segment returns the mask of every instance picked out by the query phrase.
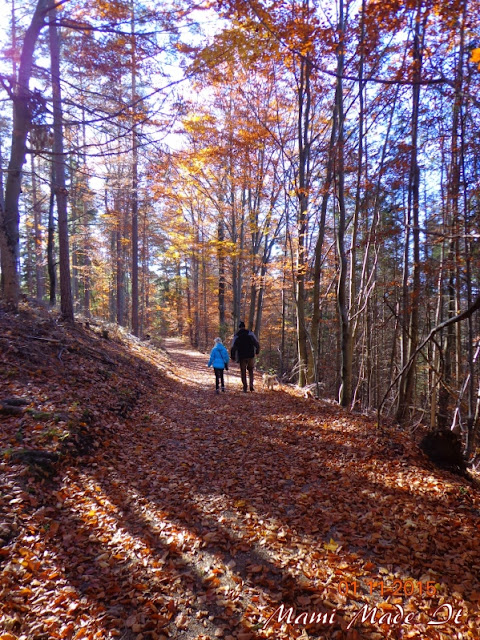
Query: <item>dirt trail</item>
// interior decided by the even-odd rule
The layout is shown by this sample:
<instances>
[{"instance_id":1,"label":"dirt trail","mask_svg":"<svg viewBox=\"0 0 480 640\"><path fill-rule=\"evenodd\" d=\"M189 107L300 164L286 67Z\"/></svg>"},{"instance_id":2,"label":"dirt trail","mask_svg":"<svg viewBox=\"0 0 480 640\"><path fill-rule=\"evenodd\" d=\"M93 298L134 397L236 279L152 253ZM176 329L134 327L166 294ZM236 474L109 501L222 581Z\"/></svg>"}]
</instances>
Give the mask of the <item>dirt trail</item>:
<instances>
[{"instance_id":1,"label":"dirt trail","mask_svg":"<svg viewBox=\"0 0 480 640\"><path fill-rule=\"evenodd\" d=\"M99 434L94 450L65 470L54 486L39 484L35 496L29 480L22 494L21 534L7 550L9 561L3 582L0 636L6 640L94 639L148 640L209 640L311 639L326 640L440 639L437 627L427 624L440 603L448 603L459 617L440 627L445 638L478 639L480 578L479 552L480 506L478 491L463 479L434 469L397 429L378 434L373 423L330 404L302 398L290 389L263 392L258 380L256 393L243 394L237 370L231 374L227 394L215 395L213 373L206 367L209 356L190 350L177 340L166 340L169 363L135 341L129 359L122 357L131 375L144 373L137 395L122 387L120 363L115 371L111 359L99 362L102 383L138 401L127 417L91 425ZM395 610L396 603L414 619L398 625L378 616ZM265 629L266 622L281 604L295 613L289 624L276 620ZM352 622L362 607L380 607L366 619ZM89 388L91 398L98 396L98 381Z\"/></svg>"},{"instance_id":2,"label":"dirt trail","mask_svg":"<svg viewBox=\"0 0 480 640\"><path fill-rule=\"evenodd\" d=\"M189 347L180 339L169 337L164 340L164 348L175 363L184 379L189 381L193 384L202 387L207 390L213 390L215 386L213 368L207 368L209 357L209 353L204 354ZM227 389L230 388L235 391L241 391L240 371L237 363L230 361L229 366L229 370L225 372L225 381ZM256 375L256 386L259 390L261 386L261 378L259 372Z\"/></svg>"},{"instance_id":3,"label":"dirt trail","mask_svg":"<svg viewBox=\"0 0 480 640\"><path fill-rule=\"evenodd\" d=\"M117 473L127 471L126 492L133 496L126 509L122 499L121 512L144 514L140 527L154 557L163 559L162 569L170 576L161 593L159 607L171 598L177 608L167 627L170 634L182 639L227 637L239 640L268 637L271 631L261 629L277 606L292 607L295 612L329 614L329 624L275 626L275 638L311 637L325 640L398 639L408 630L411 638L437 638L435 626L427 625L439 602L448 602L454 611L463 610L462 622L443 629L452 637L467 638L474 610L480 626L477 605L461 599L479 591L479 575L469 571L478 559L475 531L480 524L479 512L469 510L469 517L462 518L462 481L445 473L442 480L427 468L417 451L408 451L401 435L392 431L384 439L367 419L352 416L336 406L305 399L289 389L264 392L257 382L257 392L243 395L237 369L225 395L215 396L212 371L205 367L209 358L170 338L165 347L174 364L175 380L164 379L151 413L151 429L135 417L137 431L126 449L123 437L114 464ZM361 622L348 629L348 623L363 606L381 605L397 587L397 601L414 614L415 623L404 626ZM99 482L108 495L118 495L104 464ZM455 539L463 554L450 561L445 553ZM456 519L452 517L452 507L461 509Z\"/></svg>"}]
</instances>

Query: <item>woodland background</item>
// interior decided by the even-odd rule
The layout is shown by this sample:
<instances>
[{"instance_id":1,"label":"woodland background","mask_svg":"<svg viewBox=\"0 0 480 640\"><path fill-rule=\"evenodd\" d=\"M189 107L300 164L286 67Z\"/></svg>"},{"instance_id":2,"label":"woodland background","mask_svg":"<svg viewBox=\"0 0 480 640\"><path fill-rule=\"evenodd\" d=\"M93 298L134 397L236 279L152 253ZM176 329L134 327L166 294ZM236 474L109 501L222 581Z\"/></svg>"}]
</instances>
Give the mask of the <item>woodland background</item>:
<instances>
[{"instance_id":1,"label":"woodland background","mask_svg":"<svg viewBox=\"0 0 480 640\"><path fill-rule=\"evenodd\" d=\"M92 315L126 327L139 337L185 336L195 348L209 349L216 334L228 340L242 318L258 334L262 347L259 365L300 386L323 384L322 395L337 397L342 405L377 411L408 424L422 420L434 428L461 430L467 455L473 456L479 409L479 305L479 158L480 8L478 0L284 1L262 2L255 0L144 2L13 0L3 3L0 235L3 304L15 311L23 294L60 307L64 321Z\"/></svg>"}]
</instances>

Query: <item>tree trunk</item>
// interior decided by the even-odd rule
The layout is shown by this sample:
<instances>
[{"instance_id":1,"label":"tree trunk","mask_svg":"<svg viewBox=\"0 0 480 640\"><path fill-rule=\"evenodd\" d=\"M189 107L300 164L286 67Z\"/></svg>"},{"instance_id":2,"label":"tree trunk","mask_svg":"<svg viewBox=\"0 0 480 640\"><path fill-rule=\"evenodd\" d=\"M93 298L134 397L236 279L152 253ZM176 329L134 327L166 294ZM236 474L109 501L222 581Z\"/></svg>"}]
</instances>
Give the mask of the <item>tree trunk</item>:
<instances>
[{"instance_id":1,"label":"tree trunk","mask_svg":"<svg viewBox=\"0 0 480 640\"><path fill-rule=\"evenodd\" d=\"M207 281L207 266L206 245L202 226L202 232L201 245L202 249L201 254L202 289L202 308L204 336L204 349L208 348L210 340L209 333L209 325Z\"/></svg>"},{"instance_id":2,"label":"tree trunk","mask_svg":"<svg viewBox=\"0 0 480 640\"><path fill-rule=\"evenodd\" d=\"M186 260L185 269L186 295L187 303L187 323L189 334L189 340L192 347L194 343L193 322L192 303L192 299L188 267L187 261Z\"/></svg>"},{"instance_id":3,"label":"tree trunk","mask_svg":"<svg viewBox=\"0 0 480 640\"><path fill-rule=\"evenodd\" d=\"M193 346L197 349L200 345L200 318L199 307L200 303L199 280L199 263L197 255L192 255L193 289Z\"/></svg>"},{"instance_id":4,"label":"tree trunk","mask_svg":"<svg viewBox=\"0 0 480 640\"><path fill-rule=\"evenodd\" d=\"M219 334L223 341L227 330L225 318L225 292L226 288L225 275L225 249L224 245L225 239L225 234L223 217L223 212L220 213L217 228L217 248L218 270L218 300L219 322Z\"/></svg>"},{"instance_id":5,"label":"tree trunk","mask_svg":"<svg viewBox=\"0 0 480 640\"><path fill-rule=\"evenodd\" d=\"M348 307L347 294L347 279L348 265L345 244L346 221L344 171L344 116L343 93L344 43L344 13L343 0L339 1L339 21L338 28L340 41L338 45L337 64L336 107L338 117L338 135L336 161L338 211L339 209L337 232L337 247L339 259L339 276L337 290L337 303L340 326L340 340L341 360L340 364L341 376L341 384L339 398L340 406L348 407L351 401L352 387L351 330Z\"/></svg>"},{"instance_id":6,"label":"tree trunk","mask_svg":"<svg viewBox=\"0 0 480 640\"><path fill-rule=\"evenodd\" d=\"M52 161L51 176L51 189L49 202L48 223L47 250L47 266L49 281L49 303L52 308L56 303L56 270L54 250L55 240L54 211L55 198L54 189L55 177L54 179L55 171L54 165Z\"/></svg>"},{"instance_id":7,"label":"tree trunk","mask_svg":"<svg viewBox=\"0 0 480 640\"><path fill-rule=\"evenodd\" d=\"M181 271L181 261L180 256L176 263L176 276L175 280L176 284L176 304L177 326L177 330L180 337L182 337L184 332L184 323L183 300L182 280Z\"/></svg>"},{"instance_id":8,"label":"tree trunk","mask_svg":"<svg viewBox=\"0 0 480 640\"><path fill-rule=\"evenodd\" d=\"M90 275L91 261L89 253L86 253L84 262L85 266L84 283L84 314L88 319L91 315L91 279Z\"/></svg>"},{"instance_id":9,"label":"tree trunk","mask_svg":"<svg viewBox=\"0 0 480 640\"><path fill-rule=\"evenodd\" d=\"M234 253L232 259L232 283L233 305L232 314L233 318L233 331L237 330L240 319L241 309L241 295L242 285L241 262L242 250L240 246L242 242L241 235L241 229L239 233L235 202L235 190L233 184L233 169L231 165L230 170L230 179L231 183L230 192L231 232L231 239L235 247ZM234 164L232 158L230 158L230 165Z\"/></svg>"},{"instance_id":10,"label":"tree trunk","mask_svg":"<svg viewBox=\"0 0 480 640\"><path fill-rule=\"evenodd\" d=\"M306 249L308 226L308 211L310 180L310 136L311 120L310 116L311 102L311 78L312 64L308 56L302 56L300 63L300 75L297 94L298 100L297 134L298 146L298 175L297 194L299 206L297 225L298 241L296 259L296 288L295 295L297 324L298 374L298 383L301 388L307 383L308 361L308 335L305 310L306 296L305 284L307 265Z\"/></svg>"},{"instance_id":11,"label":"tree trunk","mask_svg":"<svg viewBox=\"0 0 480 640\"><path fill-rule=\"evenodd\" d=\"M460 161L463 180L464 231L465 277L466 277L467 299L468 306L472 305L472 264L473 240L469 238L471 232L468 215L468 181L466 177L465 166L465 118L461 110L461 122ZM475 419L476 414L475 405L475 361L478 353L474 356L473 348L474 340L474 329L472 316L468 317L468 327L467 331L468 339L468 368L469 372L468 395L467 440L465 448L465 454L468 460L473 454L476 436L476 431L477 425ZM464 57L464 40L465 30L461 29L461 45L459 55L460 58L459 65L463 65ZM463 19L463 23L465 23L467 12L467 3L465 1ZM460 84L460 95L463 96L462 88ZM463 79L463 66L462 67L462 81Z\"/></svg>"},{"instance_id":12,"label":"tree trunk","mask_svg":"<svg viewBox=\"0 0 480 640\"><path fill-rule=\"evenodd\" d=\"M331 185L333 180L334 154L336 142L337 130L337 116L336 107L334 109L326 170L326 175L323 188L319 228L315 249L314 260L313 283L313 309L311 327L312 357L307 376L309 383L318 382L318 369L320 318L321 320L320 295L321 276L322 262L322 251L325 234L325 225Z\"/></svg>"},{"instance_id":13,"label":"tree trunk","mask_svg":"<svg viewBox=\"0 0 480 640\"><path fill-rule=\"evenodd\" d=\"M141 306L140 325L140 332L143 337L148 331L150 323L149 306L149 276L150 254L149 237L147 220L147 216L143 214L142 225L142 257L141 261L142 265L142 287L141 298L142 302Z\"/></svg>"},{"instance_id":14,"label":"tree trunk","mask_svg":"<svg viewBox=\"0 0 480 640\"><path fill-rule=\"evenodd\" d=\"M350 387L352 387L353 352L359 323L359 315L356 311L360 306L357 302L357 253L358 231L361 201L364 157L364 121L365 117L364 106L364 83L363 79L364 71L365 6L365 0L362 1L361 28L359 67L359 104L358 127L358 145L356 187L354 212L353 216L350 249L350 262L348 291L349 317L348 346L349 352L346 357L350 371L348 375L350 379ZM351 402L355 403L355 396Z\"/></svg>"},{"instance_id":15,"label":"tree trunk","mask_svg":"<svg viewBox=\"0 0 480 640\"><path fill-rule=\"evenodd\" d=\"M286 218L285 223L285 237L283 249L282 264L282 277L281 300L282 309L281 318L281 336L280 359L280 378L282 379L284 374L286 373L286 346L287 338L286 334L287 292L287 272L288 240L290 232L289 227L290 220L289 217L288 201L286 198L285 203Z\"/></svg>"},{"instance_id":16,"label":"tree trunk","mask_svg":"<svg viewBox=\"0 0 480 640\"><path fill-rule=\"evenodd\" d=\"M255 320L257 297L257 291L258 293L257 284L257 279L258 275L255 271L255 267L252 263L251 275L250 296L249 308L248 321L247 325L252 331L255 324Z\"/></svg>"},{"instance_id":17,"label":"tree trunk","mask_svg":"<svg viewBox=\"0 0 480 640\"><path fill-rule=\"evenodd\" d=\"M28 207L25 207L25 227L27 232L25 242L22 262L24 266L25 279L27 295L33 298L34 294L34 266L35 262L34 258L35 250L35 237L31 233L32 228L34 227L34 223L28 211Z\"/></svg>"},{"instance_id":18,"label":"tree trunk","mask_svg":"<svg viewBox=\"0 0 480 640\"><path fill-rule=\"evenodd\" d=\"M21 191L22 175L22 167L25 161L26 151L26 141L31 122L33 111L43 106L38 94L29 91L29 82L32 70L34 49L39 33L45 23L45 13L50 0L38 0L32 20L25 34L20 60L18 75L18 80L13 91L13 122L10 158L5 188L4 208L1 212L0 227L0 248L4 283L3 294L7 306L12 309L16 309L18 304L20 288L17 264L19 253L19 199Z\"/></svg>"},{"instance_id":19,"label":"tree trunk","mask_svg":"<svg viewBox=\"0 0 480 640\"><path fill-rule=\"evenodd\" d=\"M40 204L38 200L37 183L35 160L34 154L32 152L31 159L32 181L32 201L34 221L34 243L35 249L34 253L35 265L35 292L37 300L42 300L44 296L44 276L42 264L43 260L42 251L42 234L41 230L42 226L42 217Z\"/></svg>"},{"instance_id":20,"label":"tree trunk","mask_svg":"<svg viewBox=\"0 0 480 640\"><path fill-rule=\"evenodd\" d=\"M267 248L266 246L264 255L262 261L260 272L260 282L258 290L257 305L255 323L254 328L254 332L258 339L260 339L261 329L262 325L263 305L265 290L265 281L267 272L269 256L267 252ZM266 240L267 243L268 236Z\"/></svg>"},{"instance_id":21,"label":"tree trunk","mask_svg":"<svg viewBox=\"0 0 480 640\"><path fill-rule=\"evenodd\" d=\"M413 251L412 282L412 290L408 292L409 250L407 242L405 248L404 293L403 306L403 329L402 334L403 344L408 346L404 351L404 359L402 363L410 362L400 380L398 406L396 418L400 422L405 422L408 418L410 406L413 400L416 377L415 359L412 355L416 353L419 331L420 272L419 188L420 184L420 170L418 162L418 139L420 96L422 69L424 34L428 12L426 11L422 20L421 11L421 3L419 3L416 16L413 49L414 80L412 101L411 154L408 199L408 226L412 228Z\"/></svg>"},{"instance_id":22,"label":"tree trunk","mask_svg":"<svg viewBox=\"0 0 480 640\"><path fill-rule=\"evenodd\" d=\"M120 212L121 208L120 196L116 192L114 199L114 206L117 218L115 233L116 239L116 321L121 327L126 325L125 317L125 245L123 241L124 237L124 227L125 225Z\"/></svg>"},{"instance_id":23,"label":"tree trunk","mask_svg":"<svg viewBox=\"0 0 480 640\"><path fill-rule=\"evenodd\" d=\"M134 336L139 336L139 290L138 286L139 280L138 255L138 171L137 129L135 119L135 104L137 99L136 86L136 79L137 73L135 25L134 0L132 0L131 27L131 44L132 48L131 59L131 89L132 111L132 180L131 203L131 249L132 253L131 258L131 294L132 298L131 303L131 314L132 332Z\"/></svg>"},{"instance_id":24,"label":"tree trunk","mask_svg":"<svg viewBox=\"0 0 480 640\"><path fill-rule=\"evenodd\" d=\"M4 195L4 179L3 160L3 156L1 150L2 145L2 141L0 138L0 227L2 223L2 218L5 206ZM2 245L0 238L0 296L3 296L4 286L4 274L3 270ZM2 232L0 228L0 237Z\"/></svg>"},{"instance_id":25,"label":"tree trunk","mask_svg":"<svg viewBox=\"0 0 480 640\"><path fill-rule=\"evenodd\" d=\"M67 193L65 175L65 158L63 142L63 125L62 104L60 80L60 47L58 29L54 22L56 13L52 10L49 26L49 37L51 61L53 111L54 126L53 161L55 167L54 176L54 190L57 204L59 248L60 278L61 312L63 319L69 322L74 322L74 316L71 285L69 247L67 203Z\"/></svg>"}]
</instances>

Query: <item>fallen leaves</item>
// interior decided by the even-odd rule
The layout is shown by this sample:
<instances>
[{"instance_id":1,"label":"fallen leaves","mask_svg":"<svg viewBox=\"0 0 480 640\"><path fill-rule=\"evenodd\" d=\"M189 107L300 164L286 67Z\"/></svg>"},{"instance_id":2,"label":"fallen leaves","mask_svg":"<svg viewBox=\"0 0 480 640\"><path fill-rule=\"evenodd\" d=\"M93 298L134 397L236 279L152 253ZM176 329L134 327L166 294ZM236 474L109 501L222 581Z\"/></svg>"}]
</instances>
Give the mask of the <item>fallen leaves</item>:
<instances>
[{"instance_id":1,"label":"fallen leaves","mask_svg":"<svg viewBox=\"0 0 480 640\"><path fill-rule=\"evenodd\" d=\"M333 553L335 553L339 547L340 545L333 540L333 538L330 538L330 540L328 543L324 543L323 546L324 549Z\"/></svg>"},{"instance_id":2,"label":"fallen leaves","mask_svg":"<svg viewBox=\"0 0 480 640\"><path fill-rule=\"evenodd\" d=\"M27 461L13 463L7 454L1 463L3 522L0 526L0 640L127 638L166 640L171 636L188 639L256 640L260 638L348 640L379 637L440 638L438 630L427 622L435 609L443 601L465 612L459 623L445 622L441 632L456 638L474 638L479 625L479 497L477 489L446 473L432 471L402 433L392 430L386 442L364 418L352 417L335 406L308 402L291 392L244 395L231 384L226 395L215 398L203 356L184 352L178 343L172 347L171 376L166 376L167 361L139 344L109 344L106 358L88 336L77 333L71 355L65 354L61 386L52 371L43 382L32 376L28 394L37 410L48 414L44 423L25 413L22 434L28 444L63 452L56 476L31 475ZM301 612L335 612L335 623L310 628L283 622L264 629L265 621L281 602ZM398 603L416 616L414 626L373 625L366 621L347 631L347 624L365 603L392 615ZM81 431L82 456L65 453L57 432L45 439L44 425ZM17 417L10 415L1 446L19 446ZM128 379L141 393L114 394ZM395 592L396 583L417 585L413 592ZM21 396L25 392L19 381L8 392ZM392 456L389 443L397 443L402 455ZM82 361L82 344L95 359ZM58 415L69 415L68 420L51 420Z\"/></svg>"}]
</instances>

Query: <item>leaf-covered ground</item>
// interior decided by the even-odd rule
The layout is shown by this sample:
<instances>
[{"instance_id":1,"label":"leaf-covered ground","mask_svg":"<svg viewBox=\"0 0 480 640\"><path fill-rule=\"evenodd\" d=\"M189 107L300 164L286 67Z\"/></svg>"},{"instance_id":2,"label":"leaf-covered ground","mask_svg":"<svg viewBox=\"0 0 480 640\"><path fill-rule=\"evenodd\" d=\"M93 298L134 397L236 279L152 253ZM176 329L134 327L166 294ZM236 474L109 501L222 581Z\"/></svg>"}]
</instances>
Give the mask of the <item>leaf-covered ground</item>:
<instances>
[{"instance_id":1,"label":"leaf-covered ground","mask_svg":"<svg viewBox=\"0 0 480 640\"><path fill-rule=\"evenodd\" d=\"M263 392L259 379L255 393L243 394L235 365L227 378L227 393L215 396L212 371L206 369L207 355L187 350L177 339L166 340L167 354L111 330L107 336L98 326L65 328L46 312L25 309L17 316L0 314L1 489L0 560L0 640L65 638L182 639L254 640L258 638L380 639L385 638L480 638L480 493L476 482L433 468L407 434L391 426L380 434L371 420L342 411L335 404L307 399L290 387Z\"/></svg>"}]
</instances>

